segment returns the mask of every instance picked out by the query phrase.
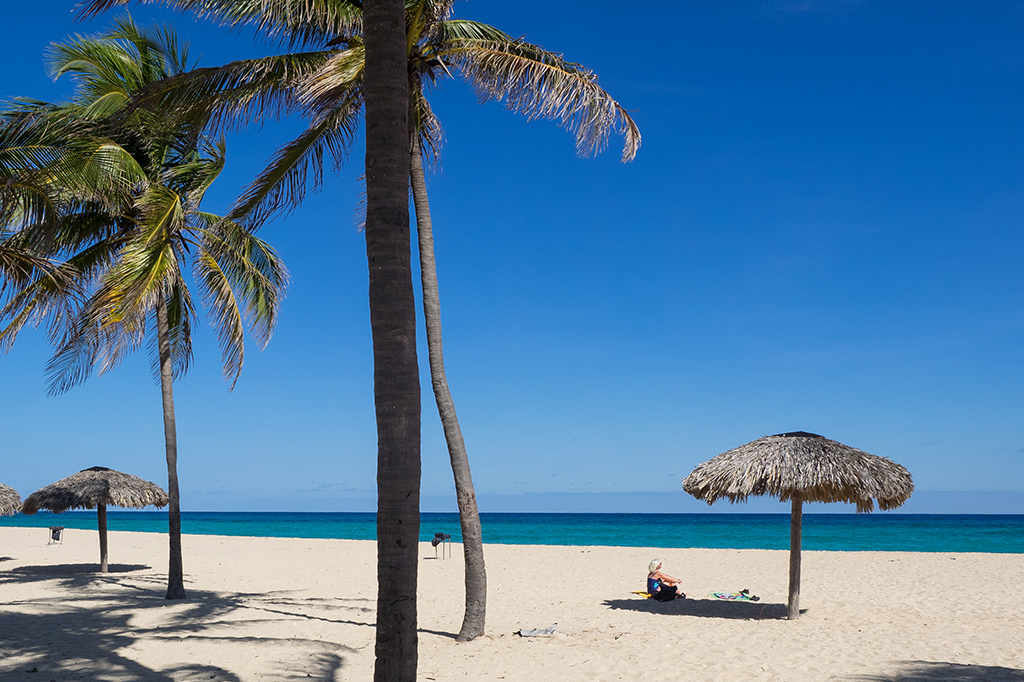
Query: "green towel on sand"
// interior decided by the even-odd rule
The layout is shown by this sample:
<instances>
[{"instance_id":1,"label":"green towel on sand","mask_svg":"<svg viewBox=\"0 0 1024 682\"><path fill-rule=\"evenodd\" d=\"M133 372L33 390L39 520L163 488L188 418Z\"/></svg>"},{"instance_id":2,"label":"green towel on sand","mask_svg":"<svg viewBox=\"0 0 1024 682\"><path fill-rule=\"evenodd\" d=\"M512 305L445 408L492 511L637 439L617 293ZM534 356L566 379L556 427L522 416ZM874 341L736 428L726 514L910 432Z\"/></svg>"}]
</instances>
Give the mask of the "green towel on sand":
<instances>
[{"instance_id":1,"label":"green towel on sand","mask_svg":"<svg viewBox=\"0 0 1024 682\"><path fill-rule=\"evenodd\" d=\"M749 594L749 590L745 589L738 592L724 593L726 592L714 592L708 595L716 599L731 601L741 601L745 602L752 601L759 601L759 597Z\"/></svg>"}]
</instances>

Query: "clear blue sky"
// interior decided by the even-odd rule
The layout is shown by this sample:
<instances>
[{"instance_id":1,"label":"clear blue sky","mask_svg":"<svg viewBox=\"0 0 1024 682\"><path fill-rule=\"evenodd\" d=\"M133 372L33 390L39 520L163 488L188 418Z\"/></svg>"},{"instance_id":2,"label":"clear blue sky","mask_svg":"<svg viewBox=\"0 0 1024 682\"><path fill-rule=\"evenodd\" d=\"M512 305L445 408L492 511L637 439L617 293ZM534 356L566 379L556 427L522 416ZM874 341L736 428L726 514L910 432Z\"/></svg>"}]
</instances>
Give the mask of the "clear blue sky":
<instances>
[{"instance_id":1,"label":"clear blue sky","mask_svg":"<svg viewBox=\"0 0 1024 682\"><path fill-rule=\"evenodd\" d=\"M456 14L496 25L594 69L606 89L632 112L644 136L636 161L619 163L619 138L597 159L576 158L572 136L548 121L526 121L495 104L479 105L464 82L449 82L430 99L448 134L440 169L430 180L448 371L481 500L523 493L678 493L680 510L690 510L678 482L698 463L759 436L793 430L812 431L899 462L912 471L918 491L1024 492L1024 51L1024 5L1009 3L758 0L711 3L651 2L623 8L622 3L474 0L456 4ZM242 378L232 394L221 377L219 352L209 328L198 330L194 368L176 387L183 509L347 509L374 495L376 446L364 238L355 226L363 148L355 149L347 168L326 175L324 191L260 233L279 249L294 276L276 336L262 354L250 344ZM100 464L166 483L159 394L145 353L60 397L45 397L44 366L50 352L42 330L27 332L0 362L1 479L24 494L80 469ZM95 33L109 26L114 14L76 25L70 0L39 0L4 8L2 97L65 98L71 83L48 81L43 68L44 47L72 32ZM284 121L229 138L229 169L206 208L218 212L302 122ZM131 9L138 23L170 18L205 67L267 51L248 36L148 8ZM435 506L455 509L451 472L430 389L421 334L423 381L423 493Z\"/></svg>"}]
</instances>

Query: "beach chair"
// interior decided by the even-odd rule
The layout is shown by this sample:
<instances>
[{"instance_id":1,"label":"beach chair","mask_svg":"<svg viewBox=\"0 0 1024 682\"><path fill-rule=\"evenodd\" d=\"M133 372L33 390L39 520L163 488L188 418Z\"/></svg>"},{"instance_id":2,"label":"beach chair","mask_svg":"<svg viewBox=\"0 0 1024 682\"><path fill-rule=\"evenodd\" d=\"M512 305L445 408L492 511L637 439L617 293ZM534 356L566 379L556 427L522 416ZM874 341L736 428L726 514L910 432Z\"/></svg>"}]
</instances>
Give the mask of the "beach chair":
<instances>
[{"instance_id":1,"label":"beach chair","mask_svg":"<svg viewBox=\"0 0 1024 682\"><path fill-rule=\"evenodd\" d=\"M62 544L62 535L64 527L55 526L53 527L49 527L49 538L48 545L55 544Z\"/></svg>"},{"instance_id":2,"label":"beach chair","mask_svg":"<svg viewBox=\"0 0 1024 682\"><path fill-rule=\"evenodd\" d=\"M435 535L431 542L431 543L435 550L435 558L437 558L437 549L440 544L441 546L441 559L445 559L445 546L447 546L448 558L451 558L451 535L441 532L435 533Z\"/></svg>"}]
</instances>

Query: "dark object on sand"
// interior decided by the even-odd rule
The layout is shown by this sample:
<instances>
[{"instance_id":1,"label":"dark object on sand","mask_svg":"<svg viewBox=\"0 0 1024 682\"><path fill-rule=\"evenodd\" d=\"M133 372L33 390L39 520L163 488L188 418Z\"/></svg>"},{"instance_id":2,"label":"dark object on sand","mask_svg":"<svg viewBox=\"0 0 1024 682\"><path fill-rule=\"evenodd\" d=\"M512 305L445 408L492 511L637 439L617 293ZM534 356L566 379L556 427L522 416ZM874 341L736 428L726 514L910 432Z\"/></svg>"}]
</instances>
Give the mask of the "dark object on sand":
<instances>
[{"instance_id":1,"label":"dark object on sand","mask_svg":"<svg viewBox=\"0 0 1024 682\"><path fill-rule=\"evenodd\" d=\"M40 509L60 513L72 509L97 509L101 556L100 567L101 572L108 572L106 507L110 505L129 508L141 508L151 505L162 507L168 504L168 495L157 485L136 476L97 466L74 474L38 490L27 497L22 507L22 513L35 515Z\"/></svg>"},{"instance_id":2,"label":"dark object on sand","mask_svg":"<svg viewBox=\"0 0 1024 682\"><path fill-rule=\"evenodd\" d=\"M431 542L431 543L435 550L435 558L437 558L437 548L440 544L442 546L440 559L445 559L445 547L447 547L448 557L449 559L451 556L451 535L441 532L437 532Z\"/></svg>"},{"instance_id":3,"label":"dark object on sand","mask_svg":"<svg viewBox=\"0 0 1024 682\"><path fill-rule=\"evenodd\" d=\"M697 466L682 483L684 491L710 504L725 496L733 503L745 501L751 495L766 495L792 501L790 575L788 619L799 618L800 561L803 502L843 502L856 504L858 513L872 512L874 498L882 510L897 509L910 497L914 489L910 473L903 467L883 457L873 455L812 433L793 432L763 437L722 454Z\"/></svg>"}]
</instances>

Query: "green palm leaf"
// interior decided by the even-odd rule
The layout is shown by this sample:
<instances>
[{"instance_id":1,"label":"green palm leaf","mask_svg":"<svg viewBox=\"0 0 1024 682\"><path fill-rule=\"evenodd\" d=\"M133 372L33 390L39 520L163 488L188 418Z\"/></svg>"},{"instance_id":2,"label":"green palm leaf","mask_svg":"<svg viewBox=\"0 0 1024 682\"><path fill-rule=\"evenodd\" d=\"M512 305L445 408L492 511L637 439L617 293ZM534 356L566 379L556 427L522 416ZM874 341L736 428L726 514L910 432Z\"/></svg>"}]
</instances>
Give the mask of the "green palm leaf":
<instances>
[{"instance_id":1,"label":"green palm leaf","mask_svg":"<svg viewBox=\"0 0 1024 682\"><path fill-rule=\"evenodd\" d=\"M346 158L353 145L361 118L361 91L351 92L352 104L329 112L323 119L313 122L299 137L280 148L267 167L245 190L227 215L234 220L244 220L258 226L276 212L293 207L301 203L308 188L318 189L322 183L322 172L325 153L330 154L336 165L340 165ZM312 171L312 183L308 180Z\"/></svg>"},{"instance_id":2,"label":"green palm leaf","mask_svg":"<svg viewBox=\"0 0 1024 682\"><path fill-rule=\"evenodd\" d=\"M295 85L320 69L330 56L330 50L235 61L220 67L199 68L149 85L137 95L135 105L173 112L176 117L207 127L210 134L220 133L252 121L284 115L295 106L291 93Z\"/></svg>"},{"instance_id":3,"label":"green palm leaf","mask_svg":"<svg viewBox=\"0 0 1024 682\"><path fill-rule=\"evenodd\" d=\"M266 244L237 223L207 214L205 220L209 226L202 234L203 248L200 257L194 261L193 274L203 293L203 303L209 311L212 324L217 331L222 354L224 376L232 381L233 387L241 371L244 358L243 335L244 327L242 309L246 310L250 327L261 346L265 346L273 332L282 295L288 280L288 274L277 254Z\"/></svg>"}]
</instances>

